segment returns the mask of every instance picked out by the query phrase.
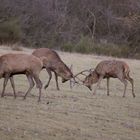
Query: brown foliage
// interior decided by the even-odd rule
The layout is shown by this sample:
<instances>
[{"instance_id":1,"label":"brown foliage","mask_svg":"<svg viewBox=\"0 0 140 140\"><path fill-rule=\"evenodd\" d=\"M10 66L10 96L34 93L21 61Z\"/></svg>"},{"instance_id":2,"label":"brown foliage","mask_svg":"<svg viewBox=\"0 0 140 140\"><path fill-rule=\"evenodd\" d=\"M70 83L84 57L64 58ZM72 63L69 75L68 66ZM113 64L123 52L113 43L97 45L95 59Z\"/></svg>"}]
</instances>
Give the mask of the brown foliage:
<instances>
[{"instance_id":1,"label":"brown foliage","mask_svg":"<svg viewBox=\"0 0 140 140\"><path fill-rule=\"evenodd\" d=\"M32 1L24 0L20 1L14 0L0 0L1 5L0 6L1 11L0 14L0 22L7 21L9 18L14 17L19 21L22 32L21 42L26 45L31 46L37 47L44 46L51 47L59 49L63 44L68 43L78 43L82 36L87 37L93 39L98 42L103 39L110 43L127 45L134 48L135 51L133 53L139 52L140 36L140 0L126 0L128 1L120 0L103 0L99 1L95 0L85 0L87 1L81 0L77 1L73 0L42 0L36 1L30 0Z\"/></svg>"}]
</instances>

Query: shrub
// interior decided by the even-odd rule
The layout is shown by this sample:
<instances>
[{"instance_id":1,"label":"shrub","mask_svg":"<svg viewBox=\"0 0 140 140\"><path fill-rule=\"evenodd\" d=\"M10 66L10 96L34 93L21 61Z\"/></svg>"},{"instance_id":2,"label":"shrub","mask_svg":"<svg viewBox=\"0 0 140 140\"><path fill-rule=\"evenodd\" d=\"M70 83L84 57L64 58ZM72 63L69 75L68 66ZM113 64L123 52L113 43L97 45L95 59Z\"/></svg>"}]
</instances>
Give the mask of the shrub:
<instances>
[{"instance_id":1,"label":"shrub","mask_svg":"<svg viewBox=\"0 0 140 140\"><path fill-rule=\"evenodd\" d=\"M75 45L74 45L71 43L67 43L63 44L60 48L62 51L74 52Z\"/></svg>"},{"instance_id":2,"label":"shrub","mask_svg":"<svg viewBox=\"0 0 140 140\"><path fill-rule=\"evenodd\" d=\"M17 44L10 45L11 49L17 51L23 51L23 49L20 44L17 43Z\"/></svg>"},{"instance_id":3,"label":"shrub","mask_svg":"<svg viewBox=\"0 0 140 140\"><path fill-rule=\"evenodd\" d=\"M97 47L94 48L94 50L97 54L102 55L112 56L117 57L129 57L130 49L128 46L117 45L108 43L106 44L98 44Z\"/></svg>"},{"instance_id":4,"label":"shrub","mask_svg":"<svg viewBox=\"0 0 140 140\"><path fill-rule=\"evenodd\" d=\"M132 48L128 47L130 46L123 45L119 45L111 43L96 43L91 39L87 37L81 37L81 38L77 44L67 43L62 46L61 47L60 49L64 51L72 52L87 53L85 54L90 53L92 53L100 55L104 55L118 57L125 57L127 58L131 56L132 57L130 52L132 52Z\"/></svg>"},{"instance_id":5,"label":"shrub","mask_svg":"<svg viewBox=\"0 0 140 140\"><path fill-rule=\"evenodd\" d=\"M81 37L80 41L77 43L74 50L77 52L84 53L91 53L93 49L94 44L93 40L87 37Z\"/></svg>"},{"instance_id":6,"label":"shrub","mask_svg":"<svg viewBox=\"0 0 140 140\"><path fill-rule=\"evenodd\" d=\"M14 19L10 19L10 20L0 23L0 42L1 44L6 43L12 43L12 44L20 41L21 39L21 29L19 23L18 24L17 20Z\"/></svg>"},{"instance_id":7,"label":"shrub","mask_svg":"<svg viewBox=\"0 0 140 140\"><path fill-rule=\"evenodd\" d=\"M70 42L68 43L63 44L60 48L61 50L71 52L88 53L91 53L93 48L92 47L93 43L94 44L92 40L90 38L86 37L83 37L83 35L77 44L71 43Z\"/></svg>"}]
</instances>

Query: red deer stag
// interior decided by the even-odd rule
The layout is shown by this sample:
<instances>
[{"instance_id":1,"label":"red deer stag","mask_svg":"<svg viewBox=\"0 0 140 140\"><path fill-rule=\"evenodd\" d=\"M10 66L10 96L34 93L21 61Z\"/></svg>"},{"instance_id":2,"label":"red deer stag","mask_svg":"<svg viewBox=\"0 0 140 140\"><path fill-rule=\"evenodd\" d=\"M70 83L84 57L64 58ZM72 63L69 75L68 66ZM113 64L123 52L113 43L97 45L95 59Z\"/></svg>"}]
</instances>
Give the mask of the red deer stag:
<instances>
[{"instance_id":1,"label":"red deer stag","mask_svg":"<svg viewBox=\"0 0 140 140\"><path fill-rule=\"evenodd\" d=\"M0 57L0 78L4 78L3 90L2 91L1 97L3 97L4 96L5 88L9 79L10 79L11 85L13 89L14 95L15 99L16 98L15 83L14 85L13 75L21 74L25 74L26 75L29 82L30 86L25 95L24 98L25 99L28 93L30 93L31 90L34 86L34 79L37 87L38 89L39 87L39 96L38 101L40 101L41 96L41 92L42 84L39 78L39 74L42 69L43 65L40 59L32 55L22 54L6 54L1 56Z\"/></svg>"},{"instance_id":2,"label":"red deer stag","mask_svg":"<svg viewBox=\"0 0 140 140\"><path fill-rule=\"evenodd\" d=\"M87 76L83 82L83 84L89 88L91 90L92 90L91 85L97 83L97 85L94 91L94 95L96 92L96 90L99 86L102 79L106 78L107 80L107 95L109 95L109 80L111 77L114 78L118 78L123 84L124 82L124 90L123 97L125 97L126 90L127 84L127 80L131 83L132 87L132 93L133 97L135 97L134 90L134 82L133 80L129 75L130 70L128 65L124 62L123 61L111 60L107 60L105 61L101 61L91 73Z\"/></svg>"},{"instance_id":3,"label":"red deer stag","mask_svg":"<svg viewBox=\"0 0 140 140\"><path fill-rule=\"evenodd\" d=\"M72 77L73 79L73 75L71 71L64 63L59 56L54 50L46 48L38 48L40 49L36 49L32 54L37 57L41 58L41 57L45 59L42 59L43 63L43 68L45 68L49 75L49 79L47 83L44 88L46 89L49 85L50 81L52 77L52 73L50 72L54 72L55 76L56 83L57 89L58 91L59 89L58 80L58 76L62 77L62 83L66 82L66 81L71 79Z\"/></svg>"}]
</instances>

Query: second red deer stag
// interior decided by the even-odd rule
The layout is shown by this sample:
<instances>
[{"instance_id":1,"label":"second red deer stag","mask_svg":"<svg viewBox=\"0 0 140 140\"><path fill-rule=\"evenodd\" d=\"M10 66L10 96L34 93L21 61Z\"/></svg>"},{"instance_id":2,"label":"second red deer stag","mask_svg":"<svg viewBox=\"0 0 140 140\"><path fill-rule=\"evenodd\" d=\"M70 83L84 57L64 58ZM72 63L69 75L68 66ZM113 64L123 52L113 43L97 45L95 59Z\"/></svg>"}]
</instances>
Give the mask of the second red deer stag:
<instances>
[{"instance_id":1,"label":"second red deer stag","mask_svg":"<svg viewBox=\"0 0 140 140\"><path fill-rule=\"evenodd\" d=\"M107 95L109 95L109 80L111 77L114 78L118 78L124 85L124 90L123 97L125 97L126 90L127 86L127 80L131 83L132 87L132 93L133 97L135 97L134 90L134 82L133 80L129 75L130 70L128 65L124 62L123 61L111 60L107 60L105 61L101 61L96 67L85 79L83 83L86 86L91 90L92 90L91 86L93 86L91 85L97 83L97 85L94 91L94 95L96 92L96 90L99 86L102 79L106 78L107 80Z\"/></svg>"},{"instance_id":2,"label":"second red deer stag","mask_svg":"<svg viewBox=\"0 0 140 140\"><path fill-rule=\"evenodd\" d=\"M43 64L43 68L45 68L49 75L49 79L47 83L44 88L46 89L49 85L50 81L52 77L52 73L50 72L54 72L55 76L56 83L57 89L58 91L59 89L58 80L58 76L62 77L62 81L63 83L72 78L73 78L73 75L71 71L65 64L61 59L59 56L54 50L46 48L38 48L40 49L36 49L32 54L40 58L42 58Z\"/></svg>"}]
</instances>

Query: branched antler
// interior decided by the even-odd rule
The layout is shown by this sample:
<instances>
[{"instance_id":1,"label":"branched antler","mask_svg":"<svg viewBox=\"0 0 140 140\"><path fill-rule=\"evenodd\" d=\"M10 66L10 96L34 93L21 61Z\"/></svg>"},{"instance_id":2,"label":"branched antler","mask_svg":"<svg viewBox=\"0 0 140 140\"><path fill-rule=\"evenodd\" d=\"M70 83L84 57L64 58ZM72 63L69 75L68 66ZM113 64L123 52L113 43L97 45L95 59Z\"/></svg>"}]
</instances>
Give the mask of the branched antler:
<instances>
[{"instance_id":1,"label":"branched antler","mask_svg":"<svg viewBox=\"0 0 140 140\"><path fill-rule=\"evenodd\" d=\"M85 70L82 71L73 76L73 79L74 81L71 80L71 87L74 87L75 86L75 84L78 84L78 85L83 85L82 83L84 82L78 77L79 75L87 76L86 74L84 74L84 72L88 72L88 73L91 73L92 70L94 70L92 67L91 69ZM73 86L72 86L72 83L73 83ZM81 84L80 82L82 82ZM77 80L79 80L77 81ZM76 79L77 79L77 80ZM80 81L80 82L79 82Z\"/></svg>"},{"instance_id":2,"label":"branched antler","mask_svg":"<svg viewBox=\"0 0 140 140\"><path fill-rule=\"evenodd\" d=\"M89 73L93 70L94 70L93 68L86 70L84 70L80 72L73 76L76 77L81 74L82 75L87 76L87 75L83 73L85 72L89 72Z\"/></svg>"}]
</instances>

